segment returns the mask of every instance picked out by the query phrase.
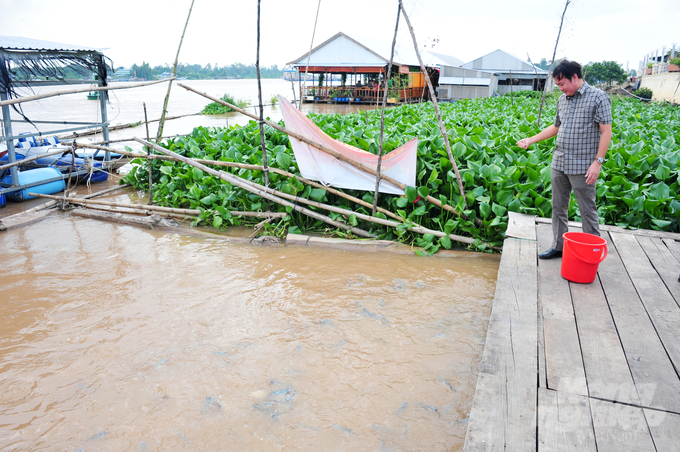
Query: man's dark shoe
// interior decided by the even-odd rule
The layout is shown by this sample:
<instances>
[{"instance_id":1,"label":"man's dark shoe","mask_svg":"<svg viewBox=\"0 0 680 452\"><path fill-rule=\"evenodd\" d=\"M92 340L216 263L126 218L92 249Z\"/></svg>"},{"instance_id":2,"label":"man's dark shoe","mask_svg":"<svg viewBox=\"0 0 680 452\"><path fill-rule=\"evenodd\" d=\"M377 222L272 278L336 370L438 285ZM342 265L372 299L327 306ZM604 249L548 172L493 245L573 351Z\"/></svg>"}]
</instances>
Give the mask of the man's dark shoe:
<instances>
[{"instance_id":1,"label":"man's dark shoe","mask_svg":"<svg viewBox=\"0 0 680 452\"><path fill-rule=\"evenodd\" d=\"M560 257L562 257L562 251L551 248L551 249L548 250L542 253L539 253L538 256L541 259L550 259Z\"/></svg>"}]
</instances>

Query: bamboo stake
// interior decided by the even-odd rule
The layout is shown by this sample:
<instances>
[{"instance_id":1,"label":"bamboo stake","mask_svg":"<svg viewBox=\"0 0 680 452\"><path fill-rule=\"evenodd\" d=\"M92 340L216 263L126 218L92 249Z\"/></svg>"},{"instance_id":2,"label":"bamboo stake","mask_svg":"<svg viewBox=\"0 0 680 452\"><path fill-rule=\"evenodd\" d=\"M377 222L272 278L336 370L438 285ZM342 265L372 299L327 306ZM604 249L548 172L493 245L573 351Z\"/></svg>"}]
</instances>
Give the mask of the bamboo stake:
<instances>
[{"instance_id":1,"label":"bamboo stake","mask_svg":"<svg viewBox=\"0 0 680 452\"><path fill-rule=\"evenodd\" d=\"M259 188L253 187L243 181L244 180L222 171L217 171L204 165L191 160L153 143L148 142L139 138L135 138L136 141L144 145L149 146L161 153L174 157L183 162L222 179L245 190L277 203L285 206L316 219L330 224L335 227L349 231L357 235L368 238L374 238L374 236L360 228L352 227L334 220L329 217L291 203L277 196L272 195Z\"/></svg>"},{"instance_id":2,"label":"bamboo stake","mask_svg":"<svg viewBox=\"0 0 680 452\"><path fill-rule=\"evenodd\" d=\"M429 75L423 62L419 51L414 31L404 7L402 0L399 0L399 4L409 29L413 42L416 54L427 83L441 131L443 136L448 156L452 164L457 180L460 193L463 198L464 205L467 207L467 203L461 177L455 160L453 156L446 128L442 120L436 96Z\"/></svg>"},{"instance_id":3,"label":"bamboo stake","mask_svg":"<svg viewBox=\"0 0 680 452\"><path fill-rule=\"evenodd\" d=\"M357 162L324 145L317 143L302 135L281 126L273 122L265 120L265 123L277 130L295 138L332 156L339 160L344 162L371 175L377 176L377 172L374 169ZM213 101L229 107L235 111L252 118L258 120L256 116L246 112L238 107L182 84L178 83L179 86L209 99ZM425 200L439 207L449 211L460 217L466 218L450 205L442 204L440 200L436 199L431 196L427 196ZM379 178L390 183L405 191L406 185L382 173ZM482 225L481 220L475 219L475 225Z\"/></svg>"},{"instance_id":4,"label":"bamboo stake","mask_svg":"<svg viewBox=\"0 0 680 452\"><path fill-rule=\"evenodd\" d=\"M157 134L156 141L160 142L164 126L171 89L172 81L168 85L168 89L166 94L159 124L159 128ZM183 42L184 37L189 21L194 4L194 0L192 0L190 8L185 24L181 38L178 47L173 67L172 74L173 80L176 76L176 72L180 50Z\"/></svg>"},{"instance_id":5,"label":"bamboo stake","mask_svg":"<svg viewBox=\"0 0 680 452\"><path fill-rule=\"evenodd\" d=\"M147 205L96 200L91 200L75 198L68 198L44 194L29 194L32 196L68 202L72 204L93 205L98 205L131 209L149 211L181 215L196 216L200 215L201 211L197 209L186 209ZM288 214L283 212L260 212L238 211L231 211L230 215L235 216L261 218L281 218Z\"/></svg>"},{"instance_id":6,"label":"bamboo stake","mask_svg":"<svg viewBox=\"0 0 680 452\"><path fill-rule=\"evenodd\" d=\"M434 230L417 225L412 226L399 222L379 218L371 215L367 215L350 210L333 206L280 192L271 188L264 187L252 181L244 180L244 182L254 187L258 187L269 193L275 194L283 198L292 200L296 202L300 202L332 212L342 214L347 216L354 215L358 218L373 223L393 227L397 227L405 225L407 230L422 234L432 234L438 237L443 237L447 236L453 240L470 245L474 244L476 240L467 237L451 234L447 234L443 232ZM481 241L495 250L500 250L501 248L492 246Z\"/></svg>"},{"instance_id":7,"label":"bamboo stake","mask_svg":"<svg viewBox=\"0 0 680 452\"><path fill-rule=\"evenodd\" d=\"M147 152L148 175L149 183L149 200L148 204L153 204L153 181L151 164L150 153L150 148L146 148ZM144 116L145 120L146 132L147 141L150 141L147 112L146 106L144 101L143 103Z\"/></svg>"},{"instance_id":8,"label":"bamboo stake","mask_svg":"<svg viewBox=\"0 0 680 452\"><path fill-rule=\"evenodd\" d=\"M298 175L274 167L270 167L270 171L290 178L296 178L301 182L308 185L326 190L331 193L368 208L372 208L372 204L333 188L329 186L325 186L317 182L306 179ZM206 165L238 168L259 171L263 171L263 167L258 165L235 163L237 162L229 162L199 159L191 159L197 162ZM119 150L102 146L86 144L79 144L77 148L90 148L114 151L126 156L136 158L147 158L145 154L130 152L123 150ZM180 161L169 156L151 154L149 158L164 161ZM378 207L377 211L398 220L403 221L403 219L392 212L381 207Z\"/></svg>"},{"instance_id":9,"label":"bamboo stake","mask_svg":"<svg viewBox=\"0 0 680 452\"><path fill-rule=\"evenodd\" d=\"M174 80L176 77L170 77L165 79L153 81L134 83L123 86L112 86L89 88L77 88L35 95L9 99L4 101L0 101L0 106L10 105L37 100L46 98L92 91L105 91L119 89L127 89L134 88L156 84Z\"/></svg>"},{"instance_id":10,"label":"bamboo stake","mask_svg":"<svg viewBox=\"0 0 680 452\"><path fill-rule=\"evenodd\" d=\"M269 188L269 172L266 148L264 128L264 121L262 97L260 67L260 22L261 0L258 0L257 19L257 40L256 63L258 93L259 105L259 130L263 163L264 170L265 186ZM269 211L269 204L268 209Z\"/></svg>"},{"instance_id":11,"label":"bamboo stake","mask_svg":"<svg viewBox=\"0 0 680 452\"><path fill-rule=\"evenodd\" d=\"M49 156L69 153L72 151L69 149L62 149L57 151L49 152L20 160L17 160L16 162L5 164L0 167L0 171L14 166L24 165L23 164Z\"/></svg>"},{"instance_id":12,"label":"bamboo stake","mask_svg":"<svg viewBox=\"0 0 680 452\"><path fill-rule=\"evenodd\" d=\"M399 7L396 22L394 35L391 48L390 61L389 59L387 74L387 79L383 97L381 112L380 134L379 143L378 163L376 169L376 179L372 209L372 215L375 215L377 209L377 205L379 197L379 190L381 166L383 154L384 136L384 127L385 111L387 102L389 82L390 80L396 42L401 9Z\"/></svg>"},{"instance_id":13,"label":"bamboo stake","mask_svg":"<svg viewBox=\"0 0 680 452\"><path fill-rule=\"evenodd\" d=\"M560 25L555 45L552 59L548 74L544 88L541 100L537 122L537 127L541 128L540 127L540 121L545 100L548 82L551 77L556 55L556 51L558 46L565 15L568 7L572 0L566 0L563 12L561 18Z\"/></svg>"}]
</instances>

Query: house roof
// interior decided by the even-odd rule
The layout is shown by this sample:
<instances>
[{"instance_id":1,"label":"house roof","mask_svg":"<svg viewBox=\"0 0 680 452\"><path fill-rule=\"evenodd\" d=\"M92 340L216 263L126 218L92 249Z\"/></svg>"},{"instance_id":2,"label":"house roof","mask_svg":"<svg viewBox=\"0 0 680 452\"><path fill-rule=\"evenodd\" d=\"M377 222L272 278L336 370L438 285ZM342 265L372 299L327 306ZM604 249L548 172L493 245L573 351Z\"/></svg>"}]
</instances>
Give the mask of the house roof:
<instances>
[{"instance_id":1,"label":"house roof","mask_svg":"<svg viewBox=\"0 0 680 452\"><path fill-rule=\"evenodd\" d=\"M487 71L500 72L512 72L518 74L523 73L527 73L543 75L547 75L548 71L543 70L537 66L530 64L511 54L499 49L462 65L463 68Z\"/></svg>"},{"instance_id":2,"label":"house roof","mask_svg":"<svg viewBox=\"0 0 680 452\"><path fill-rule=\"evenodd\" d=\"M10 36L0 36L0 49L15 50L24 50L39 51L43 50L66 51L81 51L100 52L107 49L79 46L35 39L22 37Z\"/></svg>"},{"instance_id":3,"label":"house roof","mask_svg":"<svg viewBox=\"0 0 680 452\"><path fill-rule=\"evenodd\" d=\"M392 43L391 42L339 32L327 40L312 49L309 59L309 66L329 66L338 67L342 66L355 67L384 66L389 63ZM393 61L396 65L420 66L415 50L409 40L408 44L396 43ZM425 65L431 67L443 64L452 64L459 65L463 62L452 56L425 51L421 51L421 56ZM308 51L301 56L287 64L297 66L307 66Z\"/></svg>"}]
</instances>

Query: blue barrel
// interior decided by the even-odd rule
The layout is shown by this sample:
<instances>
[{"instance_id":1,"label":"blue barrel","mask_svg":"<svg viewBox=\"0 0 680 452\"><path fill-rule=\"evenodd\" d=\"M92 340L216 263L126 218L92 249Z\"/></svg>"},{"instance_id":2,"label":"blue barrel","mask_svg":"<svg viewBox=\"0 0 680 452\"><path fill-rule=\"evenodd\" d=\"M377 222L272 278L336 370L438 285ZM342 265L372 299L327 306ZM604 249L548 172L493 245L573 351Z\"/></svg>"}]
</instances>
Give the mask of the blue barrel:
<instances>
[{"instance_id":1,"label":"blue barrel","mask_svg":"<svg viewBox=\"0 0 680 452\"><path fill-rule=\"evenodd\" d=\"M6 203L6 199L5 194L0 194L0 208L5 207Z\"/></svg>"},{"instance_id":2,"label":"blue barrel","mask_svg":"<svg viewBox=\"0 0 680 452\"><path fill-rule=\"evenodd\" d=\"M52 194L60 192L65 189L65 182L62 178L61 180L45 183L7 194L7 199L17 202L21 202L25 200L35 198L28 195L28 192L46 194ZM48 180L57 177L62 177L62 173L57 168L51 167L41 168L25 171L18 172L19 185L23 185ZM6 175L1 182L7 184L12 184L11 175Z\"/></svg>"}]
</instances>

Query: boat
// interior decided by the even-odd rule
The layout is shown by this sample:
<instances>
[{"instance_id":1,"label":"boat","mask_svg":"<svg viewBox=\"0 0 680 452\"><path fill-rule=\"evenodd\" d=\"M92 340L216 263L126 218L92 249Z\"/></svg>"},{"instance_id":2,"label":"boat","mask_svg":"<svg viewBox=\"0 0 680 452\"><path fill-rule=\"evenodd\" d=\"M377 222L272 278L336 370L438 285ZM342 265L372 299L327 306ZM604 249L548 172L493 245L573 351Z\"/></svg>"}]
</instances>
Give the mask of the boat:
<instances>
[{"instance_id":1,"label":"boat","mask_svg":"<svg viewBox=\"0 0 680 452\"><path fill-rule=\"evenodd\" d=\"M100 97L100 92L98 91L90 91L87 95L87 99L90 100L98 100Z\"/></svg>"}]
</instances>

